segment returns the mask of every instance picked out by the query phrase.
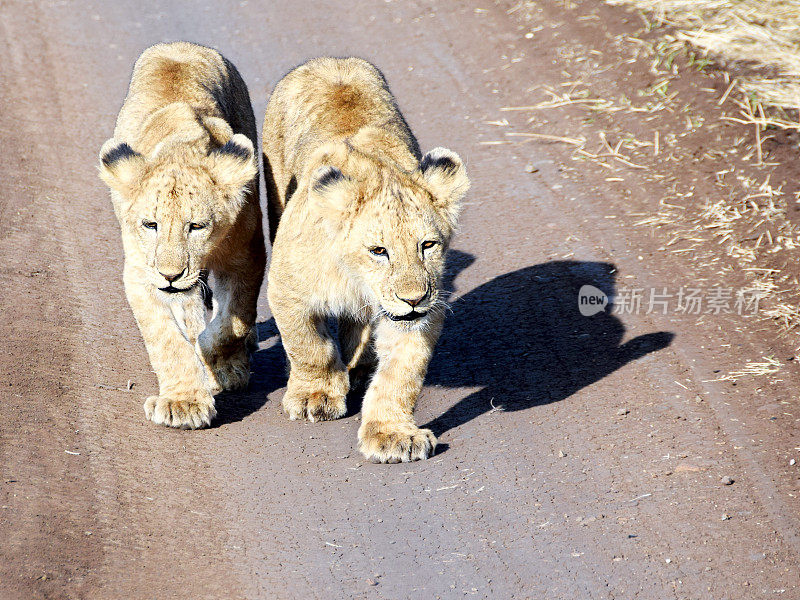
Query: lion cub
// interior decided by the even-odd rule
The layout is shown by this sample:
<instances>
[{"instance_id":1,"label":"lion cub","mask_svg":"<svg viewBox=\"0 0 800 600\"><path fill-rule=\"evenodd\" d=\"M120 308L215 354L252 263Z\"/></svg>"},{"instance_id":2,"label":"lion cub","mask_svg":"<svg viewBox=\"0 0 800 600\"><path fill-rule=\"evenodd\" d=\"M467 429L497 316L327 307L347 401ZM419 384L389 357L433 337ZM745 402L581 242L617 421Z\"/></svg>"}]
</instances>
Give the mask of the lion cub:
<instances>
[{"instance_id":1,"label":"lion cub","mask_svg":"<svg viewBox=\"0 0 800 600\"><path fill-rule=\"evenodd\" d=\"M144 51L135 64L128 94L117 120L114 135L100 150L100 176L110 188L113 205L121 227L125 261L123 279L126 293L159 381L159 395L148 398L144 406L146 417L155 423L192 429L209 424L216 414L214 394L222 390L246 387L249 377L249 349L253 342L256 302L265 267L265 251L257 186L256 127L247 89L236 68L215 50L184 42L156 45ZM214 274L213 318L206 326L204 299L208 299L207 272Z\"/></svg>"},{"instance_id":2,"label":"lion cub","mask_svg":"<svg viewBox=\"0 0 800 600\"><path fill-rule=\"evenodd\" d=\"M358 448L368 458L386 463L428 458L437 444L433 432L416 426L412 413L445 315L439 289L445 254L456 224L460 201L470 185L462 161L454 152L438 147L421 158L418 145L399 111L381 73L372 64L356 58L317 58L295 69L279 81L268 103L262 132L273 254L268 281L268 298L291 367L283 407L291 419L328 420L345 415L350 371L378 362L364 398ZM339 350L326 327L326 319L338 316Z\"/></svg>"}]
</instances>

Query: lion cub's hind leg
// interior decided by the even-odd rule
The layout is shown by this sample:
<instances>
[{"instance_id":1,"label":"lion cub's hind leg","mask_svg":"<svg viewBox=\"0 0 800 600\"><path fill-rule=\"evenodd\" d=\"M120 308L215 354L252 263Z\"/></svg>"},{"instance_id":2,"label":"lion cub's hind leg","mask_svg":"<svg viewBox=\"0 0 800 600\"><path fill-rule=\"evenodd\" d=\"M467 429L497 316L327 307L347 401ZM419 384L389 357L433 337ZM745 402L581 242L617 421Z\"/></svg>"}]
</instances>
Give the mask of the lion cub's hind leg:
<instances>
[{"instance_id":1,"label":"lion cub's hind leg","mask_svg":"<svg viewBox=\"0 0 800 600\"><path fill-rule=\"evenodd\" d=\"M255 329L256 303L263 272L255 266L252 271L246 271L239 275L223 274L217 275L213 299L213 315L210 323L198 338L196 346L197 351L204 363L211 379L220 390L243 390L248 386L250 374L250 353L259 347Z\"/></svg>"},{"instance_id":2,"label":"lion cub's hind leg","mask_svg":"<svg viewBox=\"0 0 800 600\"><path fill-rule=\"evenodd\" d=\"M338 331L342 360L349 374L351 386L359 386L365 383L377 365L377 358L372 345L372 325L368 322L354 319L348 316L342 316L338 322Z\"/></svg>"},{"instance_id":3,"label":"lion cub's hind leg","mask_svg":"<svg viewBox=\"0 0 800 600\"><path fill-rule=\"evenodd\" d=\"M249 349L247 345L240 341L234 341L224 346L220 344L207 346L201 346L202 335L196 346L198 354L202 357L210 379L214 383L215 393L223 390L230 391L244 390L249 383L250 371Z\"/></svg>"}]
</instances>

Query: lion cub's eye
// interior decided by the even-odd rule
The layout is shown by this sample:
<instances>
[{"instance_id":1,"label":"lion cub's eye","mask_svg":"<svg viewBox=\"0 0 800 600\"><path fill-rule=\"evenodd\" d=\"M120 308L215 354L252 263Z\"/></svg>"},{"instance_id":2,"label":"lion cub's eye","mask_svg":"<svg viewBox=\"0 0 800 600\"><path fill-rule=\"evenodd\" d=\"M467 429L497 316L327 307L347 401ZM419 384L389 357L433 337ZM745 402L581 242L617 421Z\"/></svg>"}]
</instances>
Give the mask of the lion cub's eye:
<instances>
[{"instance_id":1,"label":"lion cub's eye","mask_svg":"<svg viewBox=\"0 0 800 600\"><path fill-rule=\"evenodd\" d=\"M374 247L369 249L370 253L371 253L376 256L388 256L388 254L387 250L383 247Z\"/></svg>"},{"instance_id":2,"label":"lion cub's eye","mask_svg":"<svg viewBox=\"0 0 800 600\"><path fill-rule=\"evenodd\" d=\"M438 243L435 241L426 241L421 244L421 246L422 250L426 250L430 249L436 245Z\"/></svg>"},{"instance_id":3,"label":"lion cub's eye","mask_svg":"<svg viewBox=\"0 0 800 600\"><path fill-rule=\"evenodd\" d=\"M148 229L154 230L157 230L157 223L154 221L143 221L142 226Z\"/></svg>"},{"instance_id":4,"label":"lion cub's eye","mask_svg":"<svg viewBox=\"0 0 800 600\"><path fill-rule=\"evenodd\" d=\"M203 223L190 223L189 228L190 231L193 231L203 229L207 227L207 225Z\"/></svg>"}]
</instances>

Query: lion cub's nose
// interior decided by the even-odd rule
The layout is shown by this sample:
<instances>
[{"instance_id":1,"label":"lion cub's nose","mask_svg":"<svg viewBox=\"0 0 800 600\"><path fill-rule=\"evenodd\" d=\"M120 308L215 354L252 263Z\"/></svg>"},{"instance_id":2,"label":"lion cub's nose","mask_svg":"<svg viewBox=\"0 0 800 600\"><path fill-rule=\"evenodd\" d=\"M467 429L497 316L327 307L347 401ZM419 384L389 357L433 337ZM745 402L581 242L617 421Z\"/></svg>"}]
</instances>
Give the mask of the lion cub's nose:
<instances>
[{"instance_id":1,"label":"lion cub's nose","mask_svg":"<svg viewBox=\"0 0 800 600\"><path fill-rule=\"evenodd\" d=\"M162 276L170 283L174 282L176 280L181 277L185 271L185 267L184 269L177 273L170 273L159 271Z\"/></svg>"},{"instance_id":2,"label":"lion cub's nose","mask_svg":"<svg viewBox=\"0 0 800 600\"><path fill-rule=\"evenodd\" d=\"M410 305L412 308L417 306L419 304L426 298L428 294L427 288L421 295L409 295L412 297L406 297L396 294L397 298L402 301Z\"/></svg>"}]
</instances>

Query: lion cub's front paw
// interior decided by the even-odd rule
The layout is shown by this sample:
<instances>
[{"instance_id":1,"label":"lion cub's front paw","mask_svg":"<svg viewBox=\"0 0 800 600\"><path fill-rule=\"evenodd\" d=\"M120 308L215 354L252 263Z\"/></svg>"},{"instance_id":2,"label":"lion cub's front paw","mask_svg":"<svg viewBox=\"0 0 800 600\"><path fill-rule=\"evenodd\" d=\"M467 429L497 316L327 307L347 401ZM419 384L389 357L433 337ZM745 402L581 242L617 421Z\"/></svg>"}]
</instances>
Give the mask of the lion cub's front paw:
<instances>
[{"instance_id":1,"label":"lion cub's front paw","mask_svg":"<svg viewBox=\"0 0 800 600\"><path fill-rule=\"evenodd\" d=\"M346 414L346 399L347 387L342 385L334 386L313 385L302 383L290 382L282 402L284 410L292 421L306 419L312 422L338 419Z\"/></svg>"},{"instance_id":2,"label":"lion cub's front paw","mask_svg":"<svg viewBox=\"0 0 800 600\"><path fill-rule=\"evenodd\" d=\"M224 390L232 391L245 389L249 383L250 373L250 367L249 354L245 343L237 344L236 349L223 352L206 348L200 344L198 339L196 350L206 366L214 393Z\"/></svg>"},{"instance_id":3,"label":"lion cub's front paw","mask_svg":"<svg viewBox=\"0 0 800 600\"><path fill-rule=\"evenodd\" d=\"M187 429L194 429L208 426L217 414L213 397L209 392L199 391L195 392L174 393L169 396L152 396L147 399L144 405L144 410L147 418L155 423L171 427Z\"/></svg>"},{"instance_id":4,"label":"lion cub's front paw","mask_svg":"<svg viewBox=\"0 0 800 600\"><path fill-rule=\"evenodd\" d=\"M374 462L389 463L408 462L427 458L432 455L437 443L436 438L429 429L422 429L411 423L386 423L371 421L363 422L358 432L359 442L359 449L366 458Z\"/></svg>"}]
</instances>

